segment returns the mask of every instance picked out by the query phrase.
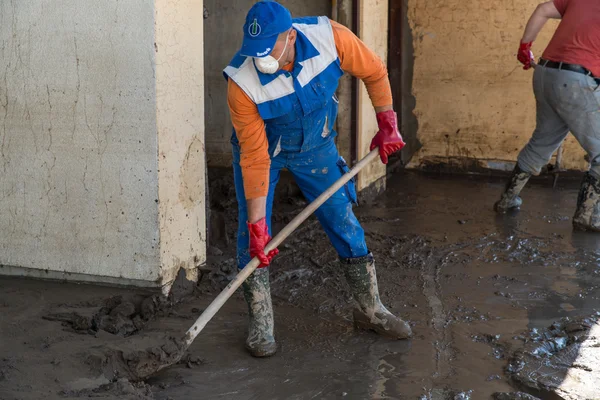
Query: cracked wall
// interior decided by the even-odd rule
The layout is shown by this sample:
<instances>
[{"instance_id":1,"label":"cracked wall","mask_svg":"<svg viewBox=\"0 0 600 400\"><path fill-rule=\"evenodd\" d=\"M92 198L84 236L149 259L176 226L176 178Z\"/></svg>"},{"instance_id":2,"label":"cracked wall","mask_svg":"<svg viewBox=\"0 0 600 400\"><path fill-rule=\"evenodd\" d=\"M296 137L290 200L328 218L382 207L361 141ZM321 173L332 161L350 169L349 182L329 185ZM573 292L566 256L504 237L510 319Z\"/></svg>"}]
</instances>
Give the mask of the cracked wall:
<instances>
[{"instance_id":1,"label":"cracked wall","mask_svg":"<svg viewBox=\"0 0 600 400\"><path fill-rule=\"evenodd\" d=\"M359 4L359 10L358 33L361 40L387 64L388 50L388 1L380 0L361 0ZM371 141L379 129L373 107L364 83L359 81L358 88L357 111L357 161L367 156L370 152ZM386 190L386 166L380 162L373 162L368 165L358 174L357 189L361 191L370 187L374 194Z\"/></svg>"},{"instance_id":2,"label":"cracked wall","mask_svg":"<svg viewBox=\"0 0 600 400\"><path fill-rule=\"evenodd\" d=\"M148 281L157 280L159 271L153 267L158 256L158 231L155 220L158 208L155 109L153 71L153 6L146 1L92 1L9 0L0 2L0 207L0 264L61 273L92 275Z\"/></svg>"},{"instance_id":3,"label":"cracked wall","mask_svg":"<svg viewBox=\"0 0 600 400\"><path fill-rule=\"evenodd\" d=\"M181 268L185 269L187 280L197 281L197 267L206 261L205 202L205 172L204 121L203 8L202 0L156 0L156 91L158 135L161 265L162 283L167 291Z\"/></svg>"},{"instance_id":4,"label":"cracked wall","mask_svg":"<svg viewBox=\"0 0 600 400\"><path fill-rule=\"evenodd\" d=\"M179 267L204 262L204 186L202 60L202 1L94 0L67 1L63 0L0 1L0 211L0 273L155 286L167 284ZM179 240L189 234L191 239Z\"/></svg>"},{"instance_id":5,"label":"cracked wall","mask_svg":"<svg viewBox=\"0 0 600 400\"><path fill-rule=\"evenodd\" d=\"M411 166L418 167L431 162L451 162L455 160L478 160L481 167L508 168L530 137L535 126L535 102L532 90L532 71L523 71L516 58L516 52L527 20L539 2L531 0L523 1L493 2L481 0L466 1L408 0L408 18L413 35L414 59L413 94L416 100L415 114L418 120L418 139L423 146L411 160ZM570 136L565 145L564 162L566 168L583 169L587 166L582 150ZM533 47L534 54L539 58L554 31L557 22L551 21L544 29Z\"/></svg>"}]
</instances>

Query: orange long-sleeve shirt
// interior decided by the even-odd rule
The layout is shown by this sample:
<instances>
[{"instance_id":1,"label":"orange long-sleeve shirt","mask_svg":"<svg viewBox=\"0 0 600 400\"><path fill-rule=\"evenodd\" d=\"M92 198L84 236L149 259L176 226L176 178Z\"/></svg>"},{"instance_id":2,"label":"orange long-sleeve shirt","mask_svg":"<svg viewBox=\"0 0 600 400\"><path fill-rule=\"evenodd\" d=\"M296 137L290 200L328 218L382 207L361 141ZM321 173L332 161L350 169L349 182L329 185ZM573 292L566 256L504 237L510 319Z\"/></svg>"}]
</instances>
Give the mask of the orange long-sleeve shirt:
<instances>
[{"instance_id":1,"label":"orange long-sleeve shirt","mask_svg":"<svg viewBox=\"0 0 600 400\"><path fill-rule=\"evenodd\" d=\"M264 122L259 113L256 105L236 83L229 79L228 84L228 102L232 123L240 144L241 152L240 164L242 172L246 200L267 196L269 188L269 179L270 157L268 153L268 144ZM335 43L342 70L362 80L365 85L374 108L392 105L392 95L386 67L382 60L359 39L352 31L335 21L331 21ZM285 69L291 71L294 63L290 63Z\"/></svg>"}]
</instances>

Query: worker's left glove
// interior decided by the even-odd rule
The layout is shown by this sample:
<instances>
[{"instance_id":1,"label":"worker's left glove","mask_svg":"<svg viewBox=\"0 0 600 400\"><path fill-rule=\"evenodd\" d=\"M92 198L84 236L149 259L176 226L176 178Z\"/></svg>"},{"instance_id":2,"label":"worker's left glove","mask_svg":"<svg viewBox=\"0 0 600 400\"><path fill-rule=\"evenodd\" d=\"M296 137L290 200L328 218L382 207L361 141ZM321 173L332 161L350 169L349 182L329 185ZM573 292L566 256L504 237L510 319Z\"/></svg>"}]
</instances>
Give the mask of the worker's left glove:
<instances>
[{"instance_id":1,"label":"worker's left glove","mask_svg":"<svg viewBox=\"0 0 600 400\"><path fill-rule=\"evenodd\" d=\"M405 145L397 126L397 115L392 109L387 111L376 113L379 130L371 142L370 150L377 148L379 148L380 157L383 164L388 164L388 156L402 149Z\"/></svg>"},{"instance_id":2,"label":"worker's left glove","mask_svg":"<svg viewBox=\"0 0 600 400\"><path fill-rule=\"evenodd\" d=\"M269 234L266 218L263 217L262 219L253 224L248 222L247 224L249 233L249 250L251 258L257 257L260 261L260 264L258 268L263 268L269 265L274 257L279 254L278 249L271 250L268 254L265 254L265 248L271 240L271 236Z\"/></svg>"},{"instance_id":3,"label":"worker's left glove","mask_svg":"<svg viewBox=\"0 0 600 400\"><path fill-rule=\"evenodd\" d=\"M523 69L526 70L530 69L534 60L534 56L531 50L532 42L525 43L521 42L519 48L517 56L518 61L524 65Z\"/></svg>"}]
</instances>

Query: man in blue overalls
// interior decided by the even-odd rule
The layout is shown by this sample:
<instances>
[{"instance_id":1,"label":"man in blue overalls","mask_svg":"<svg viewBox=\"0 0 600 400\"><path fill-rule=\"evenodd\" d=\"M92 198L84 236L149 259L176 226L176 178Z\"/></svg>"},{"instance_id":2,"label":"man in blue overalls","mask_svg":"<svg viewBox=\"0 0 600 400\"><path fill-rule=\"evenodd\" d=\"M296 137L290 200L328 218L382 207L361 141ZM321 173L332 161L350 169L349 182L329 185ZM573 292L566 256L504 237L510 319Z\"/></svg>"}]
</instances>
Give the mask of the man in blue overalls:
<instances>
[{"instance_id":1,"label":"man in blue overalls","mask_svg":"<svg viewBox=\"0 0 600 400\"><path fill-rule=\"evenodd\" d=\"M282 169L286 168L291 172L307 200L311 202L349 170L345 161L340 157L334 141L334 125L339 105L335 93L339 79L345 71L363 80L375 109L379 131L372 141L371 149L379 148L382 163L387 163L388 156L404 146L397 125L387 71L380 58L349 30L325 17L292 18L288 10L274 1L260 1L251 8L246 18L243 45L224 71L228 84L228 104L234 129L232 137L234 174L239 216L237 255L238 267L242 268L254 257L261 259L261 265L243 284L244 294L249 306L250 322L246 346L252 355L259 357L274 355L277 348L273 334L274 324L267 265L278 252L264 253L265 246L271 240L270 224L274 191ZM388 311L380 301L373 257L366 245L363 229L352 211L352 206L356 201L354 182L350 181L315 212L338 254L357 305L354 313L355 325L399 339L411 337L411 330L408 324Z\"/></svg>"}]
</instances>

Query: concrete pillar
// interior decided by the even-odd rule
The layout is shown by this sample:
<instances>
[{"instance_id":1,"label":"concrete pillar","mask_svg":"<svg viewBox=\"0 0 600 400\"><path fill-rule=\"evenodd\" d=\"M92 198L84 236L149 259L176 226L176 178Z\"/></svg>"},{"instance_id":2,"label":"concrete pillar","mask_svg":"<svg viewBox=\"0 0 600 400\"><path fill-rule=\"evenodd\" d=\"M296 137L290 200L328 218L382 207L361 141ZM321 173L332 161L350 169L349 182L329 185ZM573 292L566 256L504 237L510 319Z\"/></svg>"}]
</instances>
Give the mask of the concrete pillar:
<instances>
[{"instance_id":1,"label":"concrete pillar","mask_svg":"<svg viewBox=\"0 0 600 400\"><path fill-rule=\"evenodd\" d=\"M337 140L337 144L340 154L350 163L354 162L352 151L353 140L352 135L356 134L353 125L355 122L352 117L353 93L353 82L354 78L349 74L346 74L340 79L337 91L337 95L339 100L338 116L336 122L336 129L338 133ZM333 3L337 8L337 21L352 30L353 28L353 0L337 0Z\"/></svg>"},{"instance_id":2,"label":"concrete pillar","mask_svg":"<svg viewBox=\"0 0 600 400\"><path fill-rule=\"evenodd\" d=\"M205 262L206 246L205 189L204 104L203 0L156 0L155 16L156 64L156 107L158 142L158 171L160 238L161 251L160 264L163 285L172 282L181 268L185 269L188 280L197 281L197 265Z\"/></svg>"},{"instance_id":3,"label":"concrete pillar","mask_svg":"<svg viewBox=\"0 0 600 400\"><path fill-rule=\"evenodd\" d=\"M354 0L358 2L358 25L357 29L358 35L369 47L379 55L383 61L387 64L388 42L388 1L380 1ZM359 82L357 108L357 160L363 159L369 152L369 146L378 129L374 111L363 81ZM368 198L373 194L385 190L385 183L386 167L379 162L373 162L358 174L358 191L367 191L361 195Z\"/></svg>"},{"instance_id":4,"label":"concrete pillar","mask_svg":"<svg viewBox=\"0 0 600 400\"><path fill-rule=\"evenodd\" d=\"M25 2L0 2L0 119L0 274L160 287L167 291L180 268L184 268L189 279L195 279L195 266L205 261L203 59L202 1L186 0L124 1L112 0L32 0Z\"/></svg>"}]
</instances>

